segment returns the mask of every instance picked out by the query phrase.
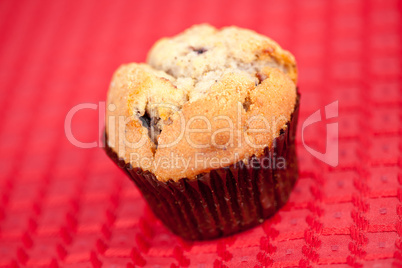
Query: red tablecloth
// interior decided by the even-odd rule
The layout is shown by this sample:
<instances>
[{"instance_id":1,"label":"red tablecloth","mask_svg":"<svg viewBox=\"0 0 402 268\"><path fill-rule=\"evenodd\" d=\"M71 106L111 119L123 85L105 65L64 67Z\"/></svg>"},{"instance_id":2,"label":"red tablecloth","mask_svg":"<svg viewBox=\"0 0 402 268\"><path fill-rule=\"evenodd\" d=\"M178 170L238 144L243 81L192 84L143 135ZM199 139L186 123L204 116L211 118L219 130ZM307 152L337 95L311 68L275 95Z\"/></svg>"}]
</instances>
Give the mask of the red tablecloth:
<instances>
[{"instance_id":1,"label":"red tablecloth","mask_svg":"<svg viewBox=\"0 0 402 268\"><path fill-rule=\"evenodd\" d=\"M401 1L365 0L311 1L173 1L4 1L0 2L0 171L0 267L130 267L148 265L152 267L261 267L271 265L275 267L311 266L328 267L388 267L401 265L402 257L402 169L401 144L402 94L401 66L402 10ZM101 148L78 149L66 137L64 125L67 112L78 104L88 105L72 117L72 134L80 142L96 142L103 127L103 103L112 73L122 63L146 60L146 52L158 38L175 34L195 23L208 22L216 26L235 25L253 29L271 37L296 55L300 68L301 115L297 140L300 165L300 178L288 203L276 216L258 227L234 236L213 241L189 243L171 234L153 215L132 183L106 156ZM301 139L301 126L306 118L319 109L324 116L324 107L338 99L339 116L310 126L303 131L306 144L316 150L325 151L326 123L339 123L339 166L331 167L308 153Z\"/></svg>"}]
</instances>

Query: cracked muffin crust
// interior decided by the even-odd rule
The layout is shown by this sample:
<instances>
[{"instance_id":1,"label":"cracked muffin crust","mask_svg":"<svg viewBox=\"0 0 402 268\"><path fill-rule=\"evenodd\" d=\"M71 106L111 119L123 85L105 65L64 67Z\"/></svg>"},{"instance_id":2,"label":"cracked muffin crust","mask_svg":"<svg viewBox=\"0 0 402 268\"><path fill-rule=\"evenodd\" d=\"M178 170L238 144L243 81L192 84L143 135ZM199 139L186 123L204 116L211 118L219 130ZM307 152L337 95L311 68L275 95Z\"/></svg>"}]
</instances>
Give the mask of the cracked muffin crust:
<instances>
[{"instance_id":1,"label":"cracked muffin crust","mask_svg":"<svg viewBox=\"0 0 402 268\"><path fill-rule=\"evenodd\" d=\"M177 181L183 178L193 179L198 175L255 156L263 156L264 148L271 147L273 141L287 126L295 109L297 94L296 88L297 78L297 70L294 57L269 38L248 30L232 27L223 28L219 30L209 25L197 25L172 38L164 38L157 42L150 51L146 64L131 63L122 66L115 72L109 89L107 101L106 130L108 146L122 159L133 167L151 172L159 181ZM174 164L159 164L166 160L178 159ZM212 159L226 159L217 162Z\"/></svg>"}]
</instances>

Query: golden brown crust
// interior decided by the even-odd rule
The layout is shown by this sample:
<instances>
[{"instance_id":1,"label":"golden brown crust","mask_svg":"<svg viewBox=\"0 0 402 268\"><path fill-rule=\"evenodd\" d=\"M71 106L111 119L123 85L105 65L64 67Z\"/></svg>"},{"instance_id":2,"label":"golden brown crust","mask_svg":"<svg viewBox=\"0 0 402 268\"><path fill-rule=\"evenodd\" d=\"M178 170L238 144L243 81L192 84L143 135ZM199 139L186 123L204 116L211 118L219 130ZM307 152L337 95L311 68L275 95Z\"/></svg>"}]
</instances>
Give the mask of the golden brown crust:
<instances>
[{"instance_id":1,"label":"golden brown crust","mask_svg":"<svg viewBox=\"0 0 402 268\"><path fill-rule=\"evenodd\" d=\"M264 66L268 66L280 68L284 72L297 84L297 69L296 62L293 55L289 52L281 48L276 42L269 38L253 31L232 26L223 28L219 30L207 24L203 24L193 26L177 36L172 38L163 38L156 42L149 52L147 62L152 66L157 69L163 70L177 77L184 76L198 79L205 73L222 69L229 69L233 67L240 69L244 69L251 68L260 63ZM202 49L207 52L197 56L189 52L189 48L196 50ZM190 60L191 64L187 64Z\"/></svg>"},{"instance_id":2,"label":"golden brown crust","mask_svg":"<svg viewBox=\"0 0 402 268\"><path fill-rule=\"evenodd\" d=\"M107 109L106 132L108 136L108 143L126 162L155 174L159 180L164 181L171 179L192 178L201 173L224 166L228 166L239 160L246 159L252 155L262 155L264 147L271 146L272 140L279 135L281 128L285 127L295 107L297 71L293 56L288 52L281 49L274 41L250 31L231 27L225 28L219 31L210 26L203 25L191 28L171 41L164 39L158 42L151 51L148 59L152 66L144 64L130 64L120 67L113 76L108 95L108 105L114 105L117 109ZM188 55L190 62L199 62L200 66L192 64L180 67L181 62L170 62L166 66L166 61L174 59L175 55L166 56L172 48L170 44L164 47L163 43L182 42L188 46L194 44L193 38L206 39L208 35L220 33L220 38L211 37L215 45L222 38L227 42L232 42L234 49L228 54L235 59L237 68L222 68L207 61L211 55L206 55L198 58L194 55ZM142 118L147 115L158 120L155 124L160 132L159 136L154 141L149 135L149 129ZM264 64L273 60L276 64ZM205 64L209 65L208 70L203 69ZM210 45L207 49L214 53ZM250 63L252 67L243 68ZM233 65L231 59L226 62ZM175 69L168 72L166 68ZM120 125L118 116L122 117ZM195 76L198 71L201 76ZM255 61L260 62L254 66Z\"/></svg>"}]
</instances>

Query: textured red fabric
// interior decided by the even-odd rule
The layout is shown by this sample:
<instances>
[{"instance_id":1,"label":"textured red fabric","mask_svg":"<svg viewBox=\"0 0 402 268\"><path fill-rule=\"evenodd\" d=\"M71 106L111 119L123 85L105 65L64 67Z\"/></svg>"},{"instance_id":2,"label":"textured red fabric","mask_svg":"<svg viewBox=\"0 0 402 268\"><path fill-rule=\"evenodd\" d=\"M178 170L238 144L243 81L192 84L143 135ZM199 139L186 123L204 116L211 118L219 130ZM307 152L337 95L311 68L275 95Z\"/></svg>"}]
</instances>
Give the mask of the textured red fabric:
<instances>
[{"instance_id":1,"label":"textured red fabric","mask_svg":"<svg viewBox=\"0 0 402 268\"><path fill-rule=\"evenodd\" d=\"M290 0L280 1L142 1L22 1L2 0L0 4L0 226L0 267L136 267L140 266L197 267L311 267L401 267L402 255L402 153L402 82L401 69L402 7L400 1L369 0L303 1ZM69 143L64 130L64 121L69 110L79 103L94 103L94 109L79 110L72 119L72 130L76 139L85 142L97 142L103 127L103 105L112 73L122 63L145 60L146 52L158 38L175 34L195 23L208 22L216 26L235 25L253 29L271 37L296 55L300 71L301 112L297 144L300 163L300 178L287 205L274 217L258 227L231 237L205 242L186 242L170 233L153 215L132 183L107 157L101 148L81 149ZM320 161L307 152L301 141L301 125L308 116L319 109L324 116L324 105L339 100L339 116L310 126L304 133L306 144L325 152L326 123L337 122L339 126L339 166L332 167Z\"/></svg>"}]
</instances>

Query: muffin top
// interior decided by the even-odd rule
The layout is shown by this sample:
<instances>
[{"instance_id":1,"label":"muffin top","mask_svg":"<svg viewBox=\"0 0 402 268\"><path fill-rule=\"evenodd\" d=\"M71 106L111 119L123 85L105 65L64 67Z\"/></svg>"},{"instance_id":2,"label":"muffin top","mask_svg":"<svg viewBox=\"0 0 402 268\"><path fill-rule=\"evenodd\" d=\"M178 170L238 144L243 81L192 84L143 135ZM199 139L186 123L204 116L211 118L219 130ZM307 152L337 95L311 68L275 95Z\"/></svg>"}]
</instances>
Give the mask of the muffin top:
<instances>
[{"instance_id":1,"label":"muffin top","mask_svg":"<svg viewBox=\"0 0 402 268\"><path fill-rule=\"evenodd\" d=\"M106 130L108 145L127 163L146 171L154 173L159 180L164 181L171 179L176 181L182 178L194 178L198 175L216 168L228 166L241 160L245 161L253 155L260 156L286 126L290 119L296 103L297 68L294 57L272 40L255 32L235 27L226 27L219 30L209 25L195 25L175 37L161 39L153 46L148 55L147 63L133 63L122 65L113 76L107 97Z\"/></svg>"}]
</instances>

